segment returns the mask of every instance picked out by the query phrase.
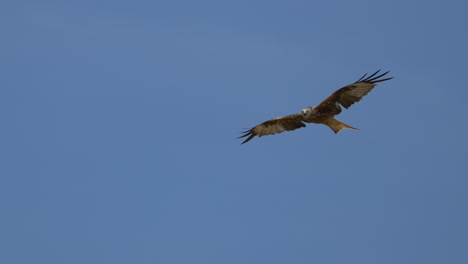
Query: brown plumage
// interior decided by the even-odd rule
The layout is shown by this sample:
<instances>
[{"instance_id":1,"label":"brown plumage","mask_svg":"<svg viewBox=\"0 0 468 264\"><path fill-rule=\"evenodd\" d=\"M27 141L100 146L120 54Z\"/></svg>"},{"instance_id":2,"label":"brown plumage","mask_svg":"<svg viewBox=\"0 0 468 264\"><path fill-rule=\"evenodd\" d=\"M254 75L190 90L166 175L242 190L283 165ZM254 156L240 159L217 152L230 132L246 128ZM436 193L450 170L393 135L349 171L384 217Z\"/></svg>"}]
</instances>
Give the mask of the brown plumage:
<instances>
[{"instance_id":1,"label":"brown plumage","mask_svg":"<svg viewBox=\"0 0 468 264\"><path fill-rule=\"evenodd\" d=\"M338 90L333 93L321 103L316 106L304 108L301 113L280 117L267 121L244 132L239 138L248 137L241 143L243 144L249 141L256 136L260 137L266 135L270 135L287 131L291 131L306 126L305 123L313 123L328 125L335 133L339 133L343 128L356 129L333 118L334 116L340 114L342 110L340 105L347 109L353 104L360 101L366 95L375 87L377 83L392 79L393 77L383 79L379 79L388 73L388 72L375 76L381 71L379 70L369 76L364 75L357 81Z\"/></svg>"}]
</instances>

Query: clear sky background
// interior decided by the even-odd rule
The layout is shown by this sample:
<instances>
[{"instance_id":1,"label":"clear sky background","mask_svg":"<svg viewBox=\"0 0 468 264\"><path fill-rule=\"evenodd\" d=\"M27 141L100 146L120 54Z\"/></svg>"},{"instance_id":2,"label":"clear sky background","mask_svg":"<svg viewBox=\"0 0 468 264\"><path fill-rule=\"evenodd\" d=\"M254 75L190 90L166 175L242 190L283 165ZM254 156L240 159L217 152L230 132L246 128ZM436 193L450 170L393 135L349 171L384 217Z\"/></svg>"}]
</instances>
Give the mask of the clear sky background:
<instances>
[{"instance_id":1,"label":"clear sky background","mask_svg":"<svg viewBox=\"0 0 468 264\"><path fill-rule=\"evenodd\" d=\"M468 263L468 128L467 121L468 1L131 1L3 1L0 5L0 147L0 264L47 263L147 263L178 264L301 263L342 264ZM272 118L300 112L301 108L318 104L335 90L379 69L389 70L393 80L379 84L367 97L341 114L338 119L361 130L345 130L336 135L327 126L311 124L297 131L254 139L242 146L239 132Z\"/></svg>"}]
</instances>

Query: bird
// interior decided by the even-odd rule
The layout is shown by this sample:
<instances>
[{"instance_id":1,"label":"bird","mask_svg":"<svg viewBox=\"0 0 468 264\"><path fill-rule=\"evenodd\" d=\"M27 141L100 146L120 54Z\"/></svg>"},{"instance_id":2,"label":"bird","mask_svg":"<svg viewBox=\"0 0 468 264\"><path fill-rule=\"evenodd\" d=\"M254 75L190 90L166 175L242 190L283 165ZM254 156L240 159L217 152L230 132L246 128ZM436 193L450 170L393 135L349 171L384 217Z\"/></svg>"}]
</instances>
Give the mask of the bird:
<instances>
[{"instance_id":1,"label":"bird","mask_svg":"<svg viewBox=\"0 0 468 264\"><path fill-rule=\"evenodd\" d=\"M243 132L243 135L237 138L247 138L240 144L245 144L256 136L261 137L267 135L271 135L288 131L292 131L306 126L305 123L323 124L331 128L335 134L345 129L359 129L336 120L334 117L342 112L341 106L347 109L356 102L358 102L374 88L377 84L395 78L391 77L382 79L390 71L377 75L381 70L377 70L376 72L368 76L365 74L355 82L339 89L334 92L327 98L318 105L304 108L300 113L279 117L269 120Z\"/></svg>"}]
</instances>

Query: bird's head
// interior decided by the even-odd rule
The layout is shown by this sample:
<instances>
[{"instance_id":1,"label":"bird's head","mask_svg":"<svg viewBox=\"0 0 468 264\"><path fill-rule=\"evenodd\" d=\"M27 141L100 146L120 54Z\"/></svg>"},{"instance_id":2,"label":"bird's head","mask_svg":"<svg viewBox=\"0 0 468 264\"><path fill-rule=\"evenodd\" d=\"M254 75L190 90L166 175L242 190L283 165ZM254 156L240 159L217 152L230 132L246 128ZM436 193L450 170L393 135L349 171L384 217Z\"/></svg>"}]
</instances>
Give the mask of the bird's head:
<instances>
[{"instance_id":1,"label":"bird's head","mask_svg":"<svg viewBox=\"0 0 468 264\"><path fill-rule=\"evenodd\" d=\"M309 116L313 113L314 109L314 107L308 107L303 109L302 110L302 114L304 117L308 117Z\"/></svg>"}]
</instances>

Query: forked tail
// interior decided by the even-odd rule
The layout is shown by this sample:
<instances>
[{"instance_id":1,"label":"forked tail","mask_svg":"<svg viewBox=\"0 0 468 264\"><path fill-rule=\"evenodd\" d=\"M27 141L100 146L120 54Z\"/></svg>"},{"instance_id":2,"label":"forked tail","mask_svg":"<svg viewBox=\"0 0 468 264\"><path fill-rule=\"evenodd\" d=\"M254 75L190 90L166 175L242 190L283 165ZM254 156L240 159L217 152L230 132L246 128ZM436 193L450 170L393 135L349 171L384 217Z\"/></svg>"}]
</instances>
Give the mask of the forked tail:
<instances>
[{"instance_id":1,"label":"forked tail","mask_svg":"<svg viewBox=\"0 0 468 264\"><path fill-rule=\"evenodd\" d=\"M341 130L345 129L345 128L358 130L358 128L355 128L348 125L337 120L333 118L331 118L324 122L324 124L330 127L335 133L339 133Z\"/></svg>"}]
</instances>

